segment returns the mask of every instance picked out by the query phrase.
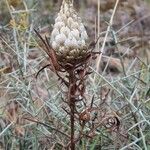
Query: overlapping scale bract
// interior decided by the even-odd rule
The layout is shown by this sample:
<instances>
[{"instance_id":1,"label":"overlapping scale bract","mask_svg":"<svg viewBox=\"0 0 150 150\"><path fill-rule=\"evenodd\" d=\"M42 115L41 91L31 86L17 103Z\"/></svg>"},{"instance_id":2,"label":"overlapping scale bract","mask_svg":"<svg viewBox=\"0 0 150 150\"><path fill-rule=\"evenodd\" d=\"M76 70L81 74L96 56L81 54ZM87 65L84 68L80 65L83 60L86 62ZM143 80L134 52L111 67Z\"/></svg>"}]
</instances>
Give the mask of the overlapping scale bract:
<instances>
[{"instance_id":1,"label":"overlapping scale bract","mask_svg":"<svg viewBox=\"0 0 150 150\"><path fill-rule=\"evenodd\" d=\"M55 18L55 23L53 27L53 30L51 34L51 42L50 40L53 49L56 51L56 54L64 59L68 60L72 60L75 58L77 59L82 57L86 52L87 54L87 47L86 43L88 39L88 36L85 28L82 22L80 17L78 16L76 11L74 10L73 5L69 0L63 0L61 8L59 13L58 14L56 20Z\"/></svg>"}]
</instances>

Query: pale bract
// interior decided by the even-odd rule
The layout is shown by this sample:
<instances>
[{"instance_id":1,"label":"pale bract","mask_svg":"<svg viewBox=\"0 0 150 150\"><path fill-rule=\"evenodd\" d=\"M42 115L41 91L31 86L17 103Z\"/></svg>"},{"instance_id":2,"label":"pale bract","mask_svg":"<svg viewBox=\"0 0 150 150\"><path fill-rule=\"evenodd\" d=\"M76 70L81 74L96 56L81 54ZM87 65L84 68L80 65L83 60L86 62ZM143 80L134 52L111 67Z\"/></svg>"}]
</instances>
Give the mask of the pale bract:
<instances>
[{"instance_id":1,"label":"pale bract","mask_svg":"<svg viewBox=\"0 0 150 150\"><path fill-rule=\"evenodd\" d=\"M74 11L73 4L69 1L71 0L63 0L62 5L60 11L57 16L55 20L55 23L53 27L53 30L51 34L51 38L50 40L52 47L56 52L57 56L59 56L64 59L69 60L76 59L80 58L88 52L87 47L86 42L87 44L88 36L86 30L80 18L75 10Z\"/></svg>"}]
</instances>

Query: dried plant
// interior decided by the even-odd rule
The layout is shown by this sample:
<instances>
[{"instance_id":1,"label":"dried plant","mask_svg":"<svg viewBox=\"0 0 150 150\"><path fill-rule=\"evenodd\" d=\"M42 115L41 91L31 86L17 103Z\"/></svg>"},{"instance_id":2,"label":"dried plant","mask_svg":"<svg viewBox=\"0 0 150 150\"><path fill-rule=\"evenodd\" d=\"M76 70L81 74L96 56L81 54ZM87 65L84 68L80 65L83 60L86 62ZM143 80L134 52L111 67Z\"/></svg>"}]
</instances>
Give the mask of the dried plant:
<instances>
[{"instance_id":1,"label":"dried plant","mask_svg":"<svg viewBox=\"0 0 150 150\"><path fill-rule=\"evenodd\" d=\"M53 150L68 149L88 149L92 150L101 149L150 149L150 133L149 129L150 123L149 119L150 109L150 67L148 59L149 53L148 54L149 46L148 42L149 36L146 29L148 26L148 17L143 10L143 2L139 5L129 1L109 0L111 1L89 0L80 1L81 7L77 9L82 13L83 17L88 19L86 29L70 1L63 1L60 11L56 18L50 38L46 25L53 21L47 18L53 18L53 13L57 8L52 9L53 3L57 0L47 1L38 1L34 0L28 1L16 0L2 0L0 4L2 15L0 14L1 23L0 24L0 149L49 149ZM35 31L38 35L33 37L33 27L40 25L40 31ZM49 55L48 59L41 55L41 48ZM132 25L135 15L128 17L123 17L138 13L133 27ZM90 38L94 38L94 27L95 29L95 42L90 43ZM109 23L104 22L103 17L107 19L111 18ZM98 8L97 19L94 19L96 11ZM38 36L40 39L38 42L33 38ZM35 5L40 7L37 12ZM75 5L80 0L74 0ZM45 38L41 38L45 35L49 35ZM45 66L40 70L38 68L42 66ZM146 54L148 57L141 57ZM144 53L142 56L139 51ZM36 80L35 75L39 78ZM145 13L146 17L143 17ZM96 52L96 50L102 53ZM43 68L50 67L47 69Z\"/></svg>"},{"instance_id":2,"label":"dried plant","mask_svg":"<svg viewBox=\"0 0 150 150\"><path fill-rule=\"evenodd\" d=\"M87 105L87 100L85 94L86 88L85 84L87 76L91 73L89 66L91 60L96 58L97 52L92 52L97 42L93 44L92 49L90 44L87 44L88 36L85 28L80 18L75 10L74 11L73 4L68 0L63 0L61 8L55 21L51 35L50 42L46 36L44 40L36 30L35 31L39 38L41 39L42 43L38 43L48 55L51 63L47 65L40 70L37 75L42 71L45 67L50 66L50 68L58 77L61 82L67 89L64 93L63 101L66 105L64 110L70 117L70 127L71 131L70 136L70 141L65 148L71 148L71 150L74 150L76 142L80 141L83 137L90 138L95 135L95 130L99 127L103 125L108 128L114 128L119 127L119 120L116 116L107 114L102 117L100 122L95 124L96 116L91 113L95 112L100 111L99 107L94 107L93 105L94 97L92 98L90 106ZM92 123L89 127L90 130L86 133L84 133L84 129L86 126L86 124L92 122ZM80 125L80 129L76 135L75 123L77 123Z\"/></svg>"}]
</instances>

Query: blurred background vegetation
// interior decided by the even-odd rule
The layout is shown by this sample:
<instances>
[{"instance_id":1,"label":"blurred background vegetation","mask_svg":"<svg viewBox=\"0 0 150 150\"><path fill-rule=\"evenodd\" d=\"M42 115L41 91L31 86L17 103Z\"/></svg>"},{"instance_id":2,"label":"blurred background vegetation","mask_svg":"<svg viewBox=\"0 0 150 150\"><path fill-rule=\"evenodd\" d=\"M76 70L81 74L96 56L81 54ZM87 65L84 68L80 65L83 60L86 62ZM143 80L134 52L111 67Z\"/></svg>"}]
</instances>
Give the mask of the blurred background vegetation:
<instances>
[{"instance_id":1,"label":"blurred background vegetation","mask_svg":"<svg viewBox=\"0 0 150 150\"><path fill-rule=\"evenodd\" d=\"M35 77L40 68L48 63L47 57L38 45L36 36L33 29L38 29L43 38L45 35L49 37L52 29L52 25L61 5L61 0L0 0L0 149L11 150L25 150L30 149L34 150L53 149L61 149L68 141L67 137L57 130L59 129L68 135L70 131L68 118L66 112L63 111L62 92L55 76L48 68L41 72L37 80ZM125 150L132 149L137 150L150 149L150 58L150 7L149 0L120 0L106 44L100 67L100 72L96 73L94 64L91 66L93 73L89 78L87 82L87 97L91 98L94 94L96 106L102 101L104 95L110 90L109 95L102 106L100 104L100 115L105 111L112 114L119 116L121 125L120 131L116 132L107 130L103 127L98 128L94 137L90 139L84 139L77 144L77 149L104 150L114 150L118 149ZM87 30L91 42L95 40L100 34L100 48L103 43L105 34L115 5L116 0L101 0L100 5L100 14L98 14L98 0L74 0L74 5L79 14L82 18ZM93 82L93 74L96 74L96 82ZM100 20L100 27L97 26L98 16ZM36 122L41 122L49 126L42 125ZM100 49L95 50L100 51Z\"/></svg>"}]
</instances>

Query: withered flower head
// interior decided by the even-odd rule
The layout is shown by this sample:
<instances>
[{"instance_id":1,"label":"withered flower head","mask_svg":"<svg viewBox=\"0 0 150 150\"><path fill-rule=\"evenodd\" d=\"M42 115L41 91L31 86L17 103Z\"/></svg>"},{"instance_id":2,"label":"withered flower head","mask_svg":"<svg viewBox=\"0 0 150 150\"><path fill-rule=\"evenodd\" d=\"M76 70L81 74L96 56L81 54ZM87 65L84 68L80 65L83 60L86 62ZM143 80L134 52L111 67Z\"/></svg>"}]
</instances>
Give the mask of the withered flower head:
<instances>
[{"instance_id":1,"label":"withered flower head","mask_svg":"<svg viewBox=\"0 0 150 150\"><path fill-rule=\"evenodd\" d=\"M79 59L83 57L87 52L87 46L86 44L88 37L86 30L80 18L75 10L74 11L73 4L69 1L71 0L63 0L61 8L56 19L55 18L55 23L53 27L53 30L51 34L51 39L50 41L53 49L55 50L58 57L59 59L60 57L62 61L70 62L75 59Z\"/></svg>"}]
</instances>

